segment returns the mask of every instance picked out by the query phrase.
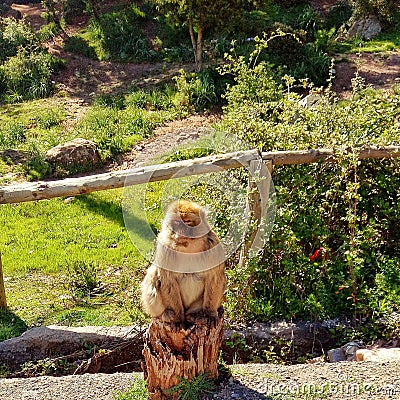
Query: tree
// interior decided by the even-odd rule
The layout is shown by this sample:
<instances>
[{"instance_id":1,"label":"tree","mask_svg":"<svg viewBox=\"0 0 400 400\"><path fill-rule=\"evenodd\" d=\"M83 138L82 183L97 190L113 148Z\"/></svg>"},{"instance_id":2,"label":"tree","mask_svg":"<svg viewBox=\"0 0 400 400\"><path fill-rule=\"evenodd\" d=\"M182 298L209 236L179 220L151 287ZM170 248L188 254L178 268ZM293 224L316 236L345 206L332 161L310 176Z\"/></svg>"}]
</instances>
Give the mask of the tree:
<instances>
[{"instance_id":1,"label":"tree","mask_svg":"<svg viewBox=\"0 0 400 400\"><path fill-rule=\"evenodd\" d=\"M233 18L239 15L244 11L252 6L253 0L152 0L159 8L161 12L163 12L175 22L187 24L193 48L197 71L202 69L202 59L204 35L208 29L222 27L228 25Z\"/></svg>"}]
</instances>

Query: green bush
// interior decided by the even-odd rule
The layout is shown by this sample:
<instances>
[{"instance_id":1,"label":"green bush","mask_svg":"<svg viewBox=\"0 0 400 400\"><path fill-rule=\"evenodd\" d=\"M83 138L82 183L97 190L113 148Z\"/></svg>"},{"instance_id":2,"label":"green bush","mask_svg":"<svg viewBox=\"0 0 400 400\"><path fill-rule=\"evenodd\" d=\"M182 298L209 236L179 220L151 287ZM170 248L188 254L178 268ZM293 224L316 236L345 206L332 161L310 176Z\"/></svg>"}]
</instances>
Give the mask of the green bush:
<instances>
[{"instance_id":1,"label":"green bush","mask_svg":"<svg viewBox=\"0 0 400 400\"><path fill-rule=\"evenodd\" d=\"M25 48L31 50L39 44L38 40L30 26L29 26L22 20L17 21L13 18L2 18L0 21L0 63L5 61L8 57L15 56L17 53L19 48Z\"/></svg>"},{"instance_id":2,"label":"green bush","mask_svg":"<svg viewBox=\"0 0 400 400\"><path fill-rule=\"evenodd\" d=\"M143 109L128 105L121 109L115 107L114 104L106 105L99 100L98 104L93 106L78 123L74 130L73 136L90 139L96 142L98 148L103 161L118 153L124 152L132 148L137 142L150 135L156 126L169 119L174 115L171 111L164 111L164 110L149 112ZM108 102L112 101L108 98Z\"/></svg>"},{"instance_id":3,"label":"green bush","mask_svg":"<svg viewBox=\"0 0 400 400\"><path fill-rule=\"evenodd\" d=\"M16 56L10 57L0 68L2 72L3 78L6 84L6 93L11 101L16 100L18 101L45 97L49 94L53 86L51 77L56 67L56 61L54 57L44 52L28 53L25 49L20 49Z\"/></svg>"},{"instance_id":4,"label":"green bush","mask_svg":"<svg viewBox=\"0 0 400 400\"><path fill-rule=\"evenodd\" d=\"M230 66L224 67L236 76L237 85L228 88L226 113L220 129L244 139L251 145L266 151L281 150L301 150L313 148L333 148L336 154L336 163L320 163L305 165L275 167L273 177L277 195L277 214L272 234L260 258L250 260L245 267L229 269L228 309L238 318L238 309L243 316L260 319L291 318L326 318L346 314L368 317L375 313L398 310L400 295L399 275L394 271L399 264L400 235L397 227L400 222L399 192L400 178L400 166L396 159L357 161L356 149L369 145L400 145L400 96L363 89L361 85L355 87L351 100L340 101L329 91L312 107L304 107L299 102L300 96L292 92L293 81L287 76L282 86L287 88L282 91L273 79L267 63L259 63L255 67L245 63L243 59L231 60Z\"/></svg>"},{"instance_id":5,"label":"green bush","mask_svg":"<svg viewBox=\"0 0 400 400\"><path fill-rule=\"evenodd\" d=\"M138 7L132 6L123 10L101 15L98 19L92 19L87 28L87 34L91 41L98 43L97 47L97 55L100 60L108 60L106 59L138 62L150 60L154 55L149 42L140 28L143 24L145 20L145 15Z\"/></svg>"},{"instance_id":6,"label":"green bush","mask_svg":"<svg viewBox=\"0 0 400 400\"><path fill-rule=\"evenodd\" d=\"M213 105L217 102L217 96L214 81L208 71L202 71L198 73L188 73L183 70L181 70L179 75L174 78L177 86L177 92L174 101L175 106L178 108L182 108L188 110L201 111Z\"/></svg>"},{"instance_id":7,"label":"green bush","mask_svg":"<svg viewBox=\"0 0 400 400\"><path fill-rule=\"evenodd\" d=\"M354 6L354 17L361 17L371 15L376 15L381 22L388 25L393 25L400 11L400 5L398 0L353 0L352 2Z\"/></svg>"},{"instance_id":8,"label":"green bush","mask_svg":"<svg viewBox=\"0 0 400 400\"><path fill-rule=\"evenodd\" d=\"M345 23L350 19L353 13L353 8L349 2L345 0L340 0L330 8L326 17L325 18L325 24L327 29L333 28L338 29Z\"/></svg>"}]
</instances>

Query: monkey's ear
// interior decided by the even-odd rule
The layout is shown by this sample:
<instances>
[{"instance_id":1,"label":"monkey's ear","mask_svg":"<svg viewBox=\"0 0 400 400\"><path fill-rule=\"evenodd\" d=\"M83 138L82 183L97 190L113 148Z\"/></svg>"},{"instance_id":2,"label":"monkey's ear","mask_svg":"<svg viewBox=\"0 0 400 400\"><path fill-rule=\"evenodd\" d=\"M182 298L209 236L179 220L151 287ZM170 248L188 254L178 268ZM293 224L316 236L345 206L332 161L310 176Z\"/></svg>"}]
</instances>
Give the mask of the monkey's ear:
<instances>
[{"instance_id":1,"label":"monkey's ear","mask_svg":"<svg viewBox=\"0 0 400 400\"><path fill-rule=\"evenodd\" d=\"M205 206L201 206L203 207L200 207L199 214L202 221L208 221L209 209L209 208Z\"/></svg>"}]
</instances>

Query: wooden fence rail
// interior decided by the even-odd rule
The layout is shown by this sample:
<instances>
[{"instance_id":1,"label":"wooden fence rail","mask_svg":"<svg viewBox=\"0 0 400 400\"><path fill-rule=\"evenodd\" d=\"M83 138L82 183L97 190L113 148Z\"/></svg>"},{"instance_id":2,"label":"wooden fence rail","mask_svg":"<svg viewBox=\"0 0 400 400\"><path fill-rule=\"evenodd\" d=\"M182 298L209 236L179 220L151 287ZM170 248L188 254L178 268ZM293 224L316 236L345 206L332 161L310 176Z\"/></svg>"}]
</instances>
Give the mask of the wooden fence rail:
<instances>
[{"instance_id":1,"label":"wooden fence rail","mask_svg":"<svg viewBox=\"0 0 400 400\"><path fill-rule=\"evenodd\" d=\"M125 170L93 175L77 178L69 178L53 181L45 181L0 187L0 204L16 203L62 197L74 196L104 190L118 188L128 185L134 185L186 176L203 174L245 166L249 166L250 162L261 158L265 161L269 160L274 165L305 164L320 161L335 161L335 154L333 149L317 149L315 150L289 151L266 152L260 153L256 150L251 150L224 154L151 166L139 167ZM359 159L372 158L389 158L400 157L400 146L376 147L371 146L357 151Z\"/></svg>"}]
</instances>

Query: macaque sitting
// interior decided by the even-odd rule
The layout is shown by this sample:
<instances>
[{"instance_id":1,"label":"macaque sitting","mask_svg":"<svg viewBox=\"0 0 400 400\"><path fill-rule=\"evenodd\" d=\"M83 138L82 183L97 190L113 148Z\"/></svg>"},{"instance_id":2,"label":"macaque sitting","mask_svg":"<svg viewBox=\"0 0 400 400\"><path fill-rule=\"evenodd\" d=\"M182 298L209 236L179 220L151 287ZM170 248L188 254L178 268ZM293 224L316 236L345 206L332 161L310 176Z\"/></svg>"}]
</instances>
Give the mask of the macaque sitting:
<instances>
[{"instance_id":1,"label":"macaque sitting","mask_svg":"<svg viewBox=\"0 0 400 400\"><path fill-rule=\"evenodd\" d=\"M217 311L221 304L226 286L225 267L225 254L218 238L209 225L205 211L199 204L184 200L177 200L168 206L161 230L157 238L157 245L153 263L148 269L145 277L141 285L143 309L152 317L160 318L165 322L173 322L177 323L187 321L192 323L197 315L213 318L217 318Z\"/></svg>"}]
</instances>

